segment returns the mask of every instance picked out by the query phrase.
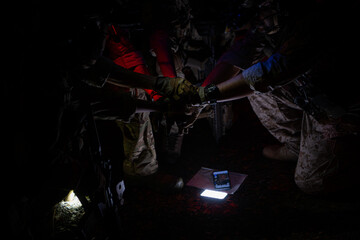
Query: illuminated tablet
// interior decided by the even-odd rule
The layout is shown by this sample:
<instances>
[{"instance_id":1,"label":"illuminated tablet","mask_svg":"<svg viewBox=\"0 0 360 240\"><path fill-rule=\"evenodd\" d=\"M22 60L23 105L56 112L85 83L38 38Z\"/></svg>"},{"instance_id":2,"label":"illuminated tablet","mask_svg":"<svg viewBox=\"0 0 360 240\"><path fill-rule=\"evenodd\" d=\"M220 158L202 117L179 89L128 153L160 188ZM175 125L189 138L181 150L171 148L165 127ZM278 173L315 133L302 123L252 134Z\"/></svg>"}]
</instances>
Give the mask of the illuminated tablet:
<instances>
[{"instance_id":1,"label":"illuminated tablet","mask_svg":"<svg viewBox=\"0 0 360 240\"><path fill-rule=\"evenodd\" d=\"M227 195L227 193L225 192L215 191L206 189L206 190L203 191L200 195L204 197L216 198L217 199L224 199Z\"/></svg>"}]
</instances>

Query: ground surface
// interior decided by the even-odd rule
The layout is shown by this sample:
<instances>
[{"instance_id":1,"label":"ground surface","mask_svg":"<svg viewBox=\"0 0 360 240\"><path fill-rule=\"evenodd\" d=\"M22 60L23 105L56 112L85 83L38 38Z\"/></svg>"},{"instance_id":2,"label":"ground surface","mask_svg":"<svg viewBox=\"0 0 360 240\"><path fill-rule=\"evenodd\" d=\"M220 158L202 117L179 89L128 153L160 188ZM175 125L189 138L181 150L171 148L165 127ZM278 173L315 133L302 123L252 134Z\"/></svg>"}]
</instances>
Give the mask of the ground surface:
<instances>
[{"instance_id":1,"label":"ground surface","mask_svg":"<svg viewBox=\"0 0 360 240\"><path fill-rule=\"evenodd\" d=\"M239 118L225 137L217 144L212 136L210 126L206 120L199 120L184 139L182 157L181 161L174 165L161 163L162 170L183 177L186 183L202 167L217 168L247 174L248 176L238 191L234 194L221 201L210 200L200 197L201 190L191 187L185 187L180 193L170 194L155 192L149 189L139 188L128 188L123 213L125 234L132 239L145 239L161 237L169 239L360 239L360 234L358 217L360 212L359 199L353 196L341 195L330 197L315 197L304 194L297 188L293 180L293 175L296 164L269 160L261 156L261 149L265 144L276 142L262 126L257 119L246 100L241 100L236 104L239 114Z\"/></svg>"},{"instance_id":2,"label":"ground surface","mask_svg":"<svg viewBox=\"0 0 360 240\"><path fill-rule=\"evenodd\" d=\"M213 200L200 197L201 190L193 187L185 186L181 192L175 193L166 193L153 190L149 188L127 186L124 205L120 215L122 222L122 239L257 239L293 239L297 240L312 239L360 239L360 225L358 220L360 199L354 195L340 195L323 197L306 195L297 188L293 180L293 175L296 163L275 161L264 158L261 154L262 148L267 144L277 142L262 126L253 112L247 100L240 100L234 104L234 108L238 114L235 123L228 133L216 144L208 119L201 119L196 122L194 127L184 139L181 160L173 165L160 161L161 171L182 177L186 184L202 166L215 169L223 169L248 175L238 191L223 200ZM78 239L80 220L77 216L83 216L83 209L77 209L55 208L55 223L56 239ZM94 219L95 224L89 228L99 228L100 236L105 232L107 223L101 223Z\"/></svg>"}]
</instances>

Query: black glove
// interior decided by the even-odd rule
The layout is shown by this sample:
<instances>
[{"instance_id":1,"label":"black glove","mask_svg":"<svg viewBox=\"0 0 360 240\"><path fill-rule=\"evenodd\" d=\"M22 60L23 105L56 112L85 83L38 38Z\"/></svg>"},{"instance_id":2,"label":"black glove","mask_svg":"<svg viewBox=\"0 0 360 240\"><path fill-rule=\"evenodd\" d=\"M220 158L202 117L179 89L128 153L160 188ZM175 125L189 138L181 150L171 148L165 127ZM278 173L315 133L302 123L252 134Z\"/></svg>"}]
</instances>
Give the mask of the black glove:
<instances>
[{"instance_id":1,"label":"black glove","mask_svg":"<svg viewBox=\"0 0 360 240\"><path fill-rule=\"evenodd\" d=\"M201 103L210 102L216 102L216 101L219 97L220 96L220 92L217 86L213 84L211 84L205 87L199 87L198 92L198 93Z\"/></svg>"}]
</instances>

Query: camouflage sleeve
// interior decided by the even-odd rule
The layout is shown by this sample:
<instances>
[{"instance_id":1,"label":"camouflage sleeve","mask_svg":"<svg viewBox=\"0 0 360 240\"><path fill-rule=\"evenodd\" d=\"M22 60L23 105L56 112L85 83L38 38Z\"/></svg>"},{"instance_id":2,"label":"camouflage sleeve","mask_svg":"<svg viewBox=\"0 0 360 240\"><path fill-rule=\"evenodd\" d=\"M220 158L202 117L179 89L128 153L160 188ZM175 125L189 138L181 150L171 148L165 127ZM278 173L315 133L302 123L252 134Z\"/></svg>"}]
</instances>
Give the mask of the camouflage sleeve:
<instances>
[{"instance_id":1,"label":"camouflage sleeve","mask_svg":"<svg viewBox=\"0 0 360 240\"><path fill-rule=\"evenodd\" d=\"M245 81L248 83L252 90L261 92L265 92L270 90L278 86L283 85L288 78L288 69L289 71L287 59L285 56L278 53L274 53L269 59L264 62L260 62L253 65L242 72Z\"/></svg>"}]
</instances>

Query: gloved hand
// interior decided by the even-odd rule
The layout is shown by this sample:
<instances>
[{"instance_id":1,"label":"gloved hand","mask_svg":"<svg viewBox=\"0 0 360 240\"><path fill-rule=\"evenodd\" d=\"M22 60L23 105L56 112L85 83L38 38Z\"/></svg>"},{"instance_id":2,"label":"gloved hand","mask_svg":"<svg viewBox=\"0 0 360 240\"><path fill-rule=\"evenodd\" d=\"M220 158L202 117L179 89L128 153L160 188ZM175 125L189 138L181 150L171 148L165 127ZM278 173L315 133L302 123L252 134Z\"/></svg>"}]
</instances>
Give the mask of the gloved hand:
<instances>
[{"instance_id":1,"label":"gloved hand","mask_svg":"<svg viewBox=\"0 0 360 240\"><path fill-rule=\"evenodd\" d=\"M210 102L215 102L218 98L220 95L219 89L218 89L216 85L212 84L210 84L205 87L200 87L198 88L198 92L199 98L201 103Z\"/></svg>"},{"instance_id":2,"label":"gloved hand","mask_svg":"<svg viewBox=\"0 0 360 240\"><path fill-rule=\"evenodd\" d=\"M154 87L154 90L160 93L177 101L181 101L190 103L195 102L199 102L200 100L198 92L198 87L194 86L190 82L183 78L177 78L179 77L174 78L164 77L158 77Z\"/></svg>"}]
</instances>

